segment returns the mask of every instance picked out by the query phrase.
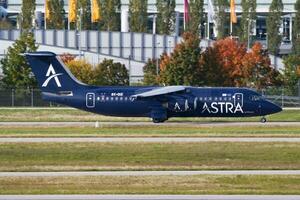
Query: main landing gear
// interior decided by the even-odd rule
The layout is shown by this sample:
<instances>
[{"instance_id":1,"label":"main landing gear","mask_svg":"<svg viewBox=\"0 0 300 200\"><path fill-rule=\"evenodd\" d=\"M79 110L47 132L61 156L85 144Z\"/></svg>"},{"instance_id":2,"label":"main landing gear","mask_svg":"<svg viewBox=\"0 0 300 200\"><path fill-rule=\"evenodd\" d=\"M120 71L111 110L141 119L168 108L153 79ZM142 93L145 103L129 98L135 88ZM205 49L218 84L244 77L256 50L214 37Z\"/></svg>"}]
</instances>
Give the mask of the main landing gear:
<instances>
[{"instance_id":1,"label":"main landing gear","mask_svg":"<svg viewBox=\"0 0 300 200\"><path fill-rule=\"evenodd\" d=\"M264 117L262 117L260 121L262 122L260 123L266 123L267 121L268 120Z\"/></svg>"},{"instance_id":2,"label":"main landing gear","mask_svg":"<svg viewBox=\"0 0 300 200\"><path fill-rule=\"evenodd\" d=\"M152 118L153 123L162 123L166 121L168 119L156 118Z\"/></svg>"}]
</instances>

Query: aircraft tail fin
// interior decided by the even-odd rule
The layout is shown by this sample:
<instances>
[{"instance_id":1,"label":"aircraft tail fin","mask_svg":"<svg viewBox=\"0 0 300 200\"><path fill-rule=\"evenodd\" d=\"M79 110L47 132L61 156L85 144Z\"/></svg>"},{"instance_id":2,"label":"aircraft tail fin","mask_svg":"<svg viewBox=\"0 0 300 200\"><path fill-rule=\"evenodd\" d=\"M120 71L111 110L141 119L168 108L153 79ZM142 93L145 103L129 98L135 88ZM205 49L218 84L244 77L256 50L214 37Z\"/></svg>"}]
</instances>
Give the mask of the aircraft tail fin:
<instances>
[{"instance_id":1,"label":"aircraft tail fin","mask_svg":"<svg viewBox=\"0 0 300 200\"><path fill-rule=\"evenodd\" d=\"M54 53L50 52L35 52L31 53L26 53L24 54L38 82L39 87L41 88L42 92L53 93L58 93L66 91L72 91L76 89L85 85L76 79L66 66L63 63Z\"/></svg>"}]
</instances>

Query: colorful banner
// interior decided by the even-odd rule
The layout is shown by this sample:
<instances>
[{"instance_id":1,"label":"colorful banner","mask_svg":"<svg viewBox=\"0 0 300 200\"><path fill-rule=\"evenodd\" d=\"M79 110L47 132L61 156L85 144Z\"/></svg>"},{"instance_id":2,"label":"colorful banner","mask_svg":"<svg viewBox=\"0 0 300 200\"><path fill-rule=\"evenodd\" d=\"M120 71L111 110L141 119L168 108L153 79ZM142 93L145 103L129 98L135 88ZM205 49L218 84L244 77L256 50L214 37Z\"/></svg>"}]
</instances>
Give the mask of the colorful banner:
<instances>
[{"instance_id":1,"label":"colorful banner","mask_svg":"<svg viewBox=\"0 0 300 200\"><path fill-rule=\"evenodd\" d=\"M235 8L235 1L234 0L230 0L230 15L231 23L235 23L233 24L237 23L237 18Z\"/></svg>"},{"instance_id":2,"label":"colorful banner","mask_svg":"<svg viewBox=\"0 0 300 200\"><path fill-rule=\"evenodd\" d=\"M76 22L77 18L77 0L69 0L69 12L68 16L69 22Z\"/></svg>"},{"instance_id":3,"label":"colorful banner","mask_svg":"<svg viewBox=\"0 0 300 200\"><path fill-rule=\"evenodd\" d=\"M188 22L190 18L189 13L189 4L188 0L184 0L184 20L186 24Z\"/></svg>"},{"instance_id":4,"label":"colorful banner","mask_svg":"<svg viewBox=\"0 0 300 200\"><path fill-rule=\"evenodd\" d=\"M100 11L101 11L100 6L98 0L92 0L92 22L97 22L101 20L101 16Z\"/></svg>"},{"instance_id":5,"label":"colorful banner","mask_svg":"<svg viewBox=\"0 0 300 200\"><path fill-rule=\"evenodd\" d=\"M46 0L45 3L45 18L46 20L50 20L50 0Z\"/></svg>"}]
</instances>

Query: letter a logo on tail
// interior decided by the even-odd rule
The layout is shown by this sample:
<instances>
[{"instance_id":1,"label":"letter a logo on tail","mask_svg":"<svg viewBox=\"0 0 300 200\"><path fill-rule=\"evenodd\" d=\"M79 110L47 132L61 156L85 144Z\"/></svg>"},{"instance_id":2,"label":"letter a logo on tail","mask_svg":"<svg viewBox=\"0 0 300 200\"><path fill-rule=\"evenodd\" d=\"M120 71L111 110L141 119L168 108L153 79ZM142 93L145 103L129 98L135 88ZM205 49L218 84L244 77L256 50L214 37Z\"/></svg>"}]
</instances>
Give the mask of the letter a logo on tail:
<instances>
[{"instance_id":1,"label":"letter a logo on tail","mask_svg":"<svg viewBox=\"0 0 300 200\"><path fill-rule=\"evenodd\" d=\"M47 86L51 79L54 79L58 87L61 87L61 84L58 78L58 76L62 75L62 73L58 74L57 75L52 65L51 63L46 74L46 77L48 77L43 84L42 87L47 87Z\"/></svg>"}]
</instances>

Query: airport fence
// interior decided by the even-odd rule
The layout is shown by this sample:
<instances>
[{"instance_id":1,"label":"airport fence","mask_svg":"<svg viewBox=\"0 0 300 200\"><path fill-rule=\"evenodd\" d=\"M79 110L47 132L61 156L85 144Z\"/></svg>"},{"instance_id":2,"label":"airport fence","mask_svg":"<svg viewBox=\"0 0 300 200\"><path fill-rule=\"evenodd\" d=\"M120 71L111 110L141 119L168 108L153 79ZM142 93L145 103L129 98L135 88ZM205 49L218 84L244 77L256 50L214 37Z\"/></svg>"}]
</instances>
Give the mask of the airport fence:
<instances>
[{"instance_id":1,"label":"airport fence","mask_svg":"<svg viewBox=\"0 0 300 200\"><path fill-rule=\"evenodd\" d=\"M30 89L0 89L0 107L54 107L61 106L59 105L51 102L47 102L43 100L42 99L41 89L34 89L28 88Z\"/></svg>"},{"instance_id":2,"label":"airport fence","mask_svg":"<svg viewBox=\"0 0 300 200\"><path fill-rule=\"evenodd\" d=\"M34 89L30 88L26 89L6 89L0 88L0 107L64 107L52 102L47 102L42 99L41 89ZM267 88L269 89L264 89L260 91L263 96L282 107L300 107L300 96L287 95L288 91L284 88Z\"/></svg>"}]
</instances>

